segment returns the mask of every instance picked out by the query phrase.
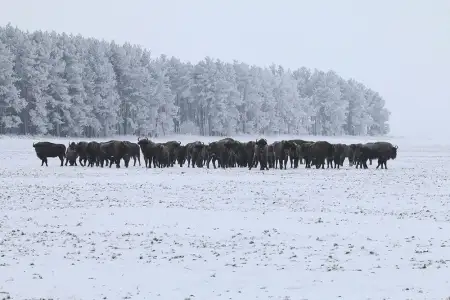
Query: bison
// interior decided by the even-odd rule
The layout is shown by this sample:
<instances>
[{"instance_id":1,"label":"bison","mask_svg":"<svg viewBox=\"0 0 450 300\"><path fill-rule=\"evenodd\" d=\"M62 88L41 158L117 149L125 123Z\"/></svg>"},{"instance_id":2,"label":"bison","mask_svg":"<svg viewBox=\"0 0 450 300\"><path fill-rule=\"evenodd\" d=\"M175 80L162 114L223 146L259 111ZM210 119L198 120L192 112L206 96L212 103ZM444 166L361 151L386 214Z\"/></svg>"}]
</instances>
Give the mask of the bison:
<instances>
[{"instance_id":1,"label":"bison","mask_svg":"<svg viewBox=\"0 0 450 300\"><path fill-rule=\"evenodd\" d=\"M138 144L140 148L143 155L146 168L151 168L151 165L153 161L153 166L156 167L156 154L157 150L156 148L156 144L147 138L143 138L143 139L138 138Z\"/></svg>"},{"instance_id":2,"label":"bison","mask_svg":"<svg viewBox=\"0 0 450 300\"><path fill-rule=\"evenodd\" d=\"M79 160L80 165L82 166L86 166L86 163L88 159L86 150L87 150L88 143L81 141L83 142L78 142L76 145L76 149Z\"/></svg>"},{"instance_id":3,"label":"bison","mask_svg":"<svg viewBox=\"0 0 450 300\"><path fill-rule=\"evenodd\" d=\"M349 154L349 147L348 145L337 143L339 144L333 144L333 153L332 162L330 163L334 163L334 168L340 168L341 165L342 167L345 160L345 159Z\"/></svg>"},{"instance_id":4,"label":"bison","mask_svg":"<svg viewBox=\"0 0 450 300\"><path fill-rule=\"evenodd\" d=\"M66 167L68 162L70 165L71 166L77 166L77 164L76 160L78 157L78 155L76 149L76 145L73 141L71 144L70 142L65 155L66 156L66 160L65 165Z\"/></svg>"},{"instance_id":5,"label":"bison","mask_svg":"<svg viewBox=\"0 0 450 300\"><path fill-rule=\"evenodd\" d=\"M99 166L101 159L102 161L106 158L102 156L102 153L100 149L100 143L93 141L89 142L86 148L86 152L88 164L88 166L93 167L94 165ZM103 167L103 162L102 165Z\"/></svg>"},{"instance_id":6,"label":"bison","mask_svg":"<svg viewBox=\"0 0 450 300\"><path fill-rule=\"evenodd\" d=\"M165 142L164 144L167 148L169 152L170 160L170 165L172 168L175 164L177 156L177 154L181 146L181 142L177 141L167 141L169 142Z\"/></svg>"},{"instance_id":7,"label":"bison","mask_svg":"<svg viewBox=\"0 0 450 300\"><path fill-rule=\"evenodd\" d=\"M171 166L171 162L170 153L169 147L164 144L160 143L158 143L157 142L155 151L156 156L155 157L157 164L159 168L165 167L169 167Z\"/></svg>"},{"instance_id":8,"label":"bison","mask_svg":"<svg viewBox=\"0 0 450 300\"><path fill-rule=\"evenodd\" d=\"M124 160L125 167L128 168L129 162L132 157L134 161L133 167L134 166L136 166L136 162L138 162L140 167L141 163L140 162L140 148L138 144L127 141L122 142L126 145L126 152L123 158Z\"/></svg>"},{"instance_id":9,"label":"bison","mask_svg":"<svg viewBox=\"0 0 450 300\"><path fill-rule=\"evenodd\" d=\"M360 167L366 169L368 168L367 164L367 160L378 159L378 164L376 168L378 169L379 167L387 169L387 160L392 159L396 159L397 155L397 151L398 147L393 145L388 142L373 142L375 143L357 144L351 145L353 157L353 161L356 162L356 168Z\"/></svg>"},{"instance_id":10,"label":"bison","mask_svg":"<svg viewBox=\"0 0 450 300\"><path fill-rule=\"evenodd\" d=\"M207 147L209 147L202 142L198 141L195 142L191 143L190 143L186 145L187 157L188 162L188 166L191 165L194 169L196 165L198 167L202 167L206 159L207 161Z\"/></svg>"},{"instance_id":11,"label":"bison","mask_svg":"<svg viewBox=\"0 0 450 300\"><path fill-rule=\"evenodd\" d=\"M212 160L214 168L216 168L215 161L218 161L220 168L226 168L230 167L230 159L229 161L230 154L229 147L236 141L231 138L226 138L215 142L210 143L207 147L207 166L209 169L209 164Z\"/></svg>"},{"instance_id":12,"label":"bison","mask_svg":"<svg viewBox=\"0 0 450 300\"><path fill-rule=\"evenodd\" d=\"M35 150L37 157L42 161L41 166L45 165L44 164L45 162L46 166L48 166L48 162L47 158L52 158L57 157L59 158L61 162L61 166L63 166L65 156L66 152L66 146L63 144L57 144L49 142L39 142L37 143L33 143L33 146Z\"/></svg>"},{"instance_id":13,"label":"bison","mask_svg":"<svg viewBox=\"0 0 450 300\"><path fill-rule=\"evenodd\" d=\"M101 155L105 158L109 160L109 166L111 169L111 167L114 161L115 162L117 168L120 168L120 162L126 154L127 148L126 144L122 141L113 140L106 142L100 144L100 151L102 152Z\"/></svg>"},{"instance_id":14,"label":"bison","mask_svg":"<svg viewBox=\"0 0 450 300\"><path fill-rule=\"evenodd\" d=\"M187 154L187 150L186 146L180 146L176 154L176 158L179 165L182 167L186 160Z\"/></svg>"},{"instance_id":15,"label":"bison","mask_svg":"<svg viewBox=\"0 0 450 300\"><path fill-rule=\"evenodd\" d=\"M261 139L256 141L254 150L254 154L253 163L249 165L249 170L251 170L253 165L255 161L259 162L260 168L260 170L269 170L268 163L268 144L266 139Z\"/></svg>"}]
</instances>

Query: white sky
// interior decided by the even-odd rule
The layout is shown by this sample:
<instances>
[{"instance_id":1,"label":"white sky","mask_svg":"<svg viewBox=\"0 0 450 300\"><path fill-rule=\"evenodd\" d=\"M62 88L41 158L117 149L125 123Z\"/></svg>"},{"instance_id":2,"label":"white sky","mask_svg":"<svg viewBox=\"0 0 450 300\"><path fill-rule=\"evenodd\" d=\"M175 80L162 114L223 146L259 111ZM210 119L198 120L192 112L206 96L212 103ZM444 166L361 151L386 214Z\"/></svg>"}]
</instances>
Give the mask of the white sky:
<instances>
[{"instance_id":1,"label":"white sky","mask_svg":"<svg viewBox=\"0 0 450 300\"><path fill-rule=\"evenodd\" d=\"M54 30L58 32L79 33L85 36L138 44L150 49L154 55L165 54L178 57L184 61L196 62L208 56L230 62L234 59L248 63L264 66L274 63L293 69L304 66L326 70L332 69L345 78L352 77L378 92L384 97L392 114L391 119L392 135L428 134L446 134L450 109L450 20L450 0L423 1L419 0L372 1L350 0L277 0L145 0L80 0L76 1L48 0L0 0L0 25L5 25L9 22L23 30Z\"/></svg>"}]
</instances>

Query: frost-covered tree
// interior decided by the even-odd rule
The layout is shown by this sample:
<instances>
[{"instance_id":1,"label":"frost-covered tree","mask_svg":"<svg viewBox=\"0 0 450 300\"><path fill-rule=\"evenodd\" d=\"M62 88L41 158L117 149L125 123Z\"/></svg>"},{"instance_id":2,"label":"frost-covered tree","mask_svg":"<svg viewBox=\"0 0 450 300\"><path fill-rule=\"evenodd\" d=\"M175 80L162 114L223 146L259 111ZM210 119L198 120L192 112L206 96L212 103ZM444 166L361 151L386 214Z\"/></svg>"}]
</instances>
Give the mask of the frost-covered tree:
<instances>
[{"instance_id":1,"label":"frost-covered tree","mask_svg":"<svg viewBox=\"0 0 450 300\"><path fill-rule=\"evenodd\" d=\"M274 64L267 67L251 66L242 62L225 62L209 57L195 64L164 56L152 58L149 50L127 43L123 45L79 36L38 31L34 32L25 32L9 25L0 28L0 113L1 133L38 134L49 134L59 136L109 136L117 133L153 136L177 133L226 136L238 133L259 134L365 135L388 134L390 113L382 96L353 79L346 80L333 71L324 72L303 67L293 71Z\"/></svg>"},{"instance_id":2,"label":"frost-covered tree","mask_svg":"<svg viewBox=\"0 0 450 300\"><path fill-rule=\"evenodd\" d=\"M15 76L13 68L14 66L14 56L6 47L4 43L0 39L0 115L1 119L0 120L2 128L4 128L3 133L7 132L11 129L16 128L21 124L21 120L19 114L26 105L26 103L19 95L18 91L14 85L17 80Z\"/></svg>"},{"instance_id":3,"label":"frost-covered tree","mask_svg":"<svg viewBox=\"0 0 450 300\"><path fill-rule=\"evenodd\" d=\"M153 79L154 81L153 92L151 96L152 100L157 104L157 108L156 115L154 119L155 129L155 133L158 135L165 135L174 132L174 119L176 119L178 114L178 107L174 103L175 96L172 92L171 88L169 72L169 65L164 56L156 60L153 64Z\"/></svg>"}]
</instances>

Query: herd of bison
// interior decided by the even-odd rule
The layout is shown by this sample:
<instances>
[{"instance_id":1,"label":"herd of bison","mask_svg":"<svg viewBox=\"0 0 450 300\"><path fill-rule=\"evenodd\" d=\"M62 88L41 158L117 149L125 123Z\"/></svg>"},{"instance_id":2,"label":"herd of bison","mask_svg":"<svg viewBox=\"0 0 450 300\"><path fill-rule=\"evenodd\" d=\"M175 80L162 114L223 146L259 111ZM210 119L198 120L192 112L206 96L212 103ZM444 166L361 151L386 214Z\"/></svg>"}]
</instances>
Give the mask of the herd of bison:
<instances>
[{"instance_id":1,"label":"herd of bison","mask_svg":"<svg viewBox=\"0 0 450 300\"><path fill-rule=\"evenodd\" d=\"M163 143L156 143L147 138L138 138L137 143L126 141L113 140L105 142L70 142L68 146L58 143L44 142L32 143L38 158L42 161L41 166L48 165L48 157L58 157L63 165L77 166L77 161L82 166L107 166L111 167L114 163L118 169L122 160L127 168L131 159L140 165L141 151L146 167L173 167L176 163L182 167L185 163L193 168L205 166L209 169L211 161L214 168L248 167L250 169L259 167L261 171L273 168L285 169L289 159L291 168L298 168L299 164L304 164L307 169L314 165L317 169L326 167L338 168L343 165L346 158L351 166L367 169L367 161L378 160L377 168L387 168L387 160L397 158L397 147L388 142L377 142L361 144L333 144L326 141L284 140L269 144L266 139L262 139L246 142L241 142L231 138L226 138L206 144L199 141L188 143L184 145L177 141L170 141Z\"/></svg>"}]
</instances>

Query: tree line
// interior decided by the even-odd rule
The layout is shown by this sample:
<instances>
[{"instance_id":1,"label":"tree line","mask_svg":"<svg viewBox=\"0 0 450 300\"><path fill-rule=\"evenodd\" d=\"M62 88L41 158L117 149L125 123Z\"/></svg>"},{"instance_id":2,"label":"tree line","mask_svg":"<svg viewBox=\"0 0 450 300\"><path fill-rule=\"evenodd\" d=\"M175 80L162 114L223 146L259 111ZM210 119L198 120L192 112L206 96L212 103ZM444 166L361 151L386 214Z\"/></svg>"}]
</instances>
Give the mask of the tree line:
<instances>
[{"instance_id":1,"label":"tree line","mask_svg":"<svg viewBox=\"0 0 450 300\"><path fill-rule=\"evenodd\" d=\"M305 67L292 70L273 64L268 67L260 67L236 61L230 63L208 57L196 64L181 61L174 57L152 57L148 49L127 43L122 45L92 38L43 31L25 32L9 24L0 28L0 134L47 134L55 136L92 137L105 137L117 134L133 134L143 136L158 136L176 133L215 136L228 136L236 134L253 134L266 135L279 134L328 135L383 135L389 132L389 112L381 95L353 79L345 80L333 71L312 70Z\"/></svg>"}]
</instances>

